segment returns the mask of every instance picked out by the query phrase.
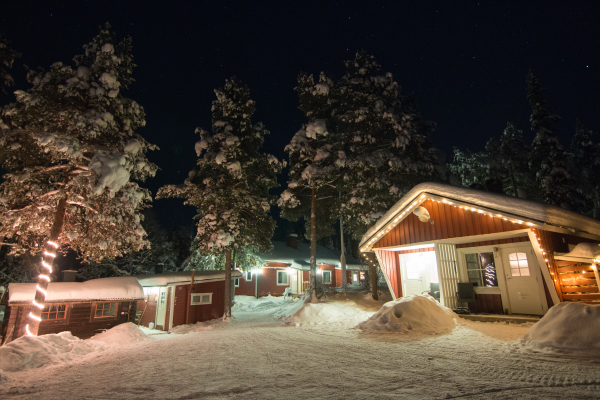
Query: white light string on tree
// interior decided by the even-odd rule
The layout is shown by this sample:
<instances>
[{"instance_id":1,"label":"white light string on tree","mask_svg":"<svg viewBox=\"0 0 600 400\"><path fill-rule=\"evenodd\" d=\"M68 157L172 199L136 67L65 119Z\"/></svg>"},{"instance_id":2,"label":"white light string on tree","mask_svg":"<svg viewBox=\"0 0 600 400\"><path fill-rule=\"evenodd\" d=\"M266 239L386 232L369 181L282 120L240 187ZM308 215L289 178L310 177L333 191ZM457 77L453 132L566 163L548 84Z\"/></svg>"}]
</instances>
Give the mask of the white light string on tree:
<instances>
[{"instance_id":1,"label":"white light string on tree","mask_svg":"<svg viewBox=\"0 0 600 400\"><path fill-rule=\"evenodd\" d=\"M48 240L47 243L47 247L42 256L41 265L47 271L48 275L43 273L38 276L40 279L37 284L35 297L32 301L33 308L28 315L29 318L32 324L38 325L42 321L41 314L44 308L44 304L50 279L50 275L53 271L52 263L56 257L55 251L60 246L55 242ZM27 336L37 336L31 330L28 323L25 328ZM34 332L38 330L36 325Z\"/></svg>"}]
</instances>

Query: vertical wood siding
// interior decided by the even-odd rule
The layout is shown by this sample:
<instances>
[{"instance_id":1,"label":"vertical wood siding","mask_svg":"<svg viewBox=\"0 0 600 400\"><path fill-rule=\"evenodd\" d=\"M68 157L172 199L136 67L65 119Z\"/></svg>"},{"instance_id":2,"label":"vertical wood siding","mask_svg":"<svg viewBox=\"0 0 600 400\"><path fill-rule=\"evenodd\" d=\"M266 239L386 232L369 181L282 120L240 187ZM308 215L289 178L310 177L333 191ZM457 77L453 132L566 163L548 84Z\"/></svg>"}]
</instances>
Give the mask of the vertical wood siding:
<instances>
[{"instance_id":1,"label":"vertical wood siding","mask_svg":"<svg viewBox=\"0 0 600 400\"><path fill-rule=\"evenodd\" d=\"M455 246L450 244L436 244L436 256L437 260L442 304L447 307L453 309L457 307L458 305L456 294L457 288L457 284L459 281L458 268L456 258Z\"/></svg>"},{"instance_id":2,"label":"vertical wood siding","mask_svg":"<svg viewBox=\"0 0 600 400\"><path fill-rule=\"evenodd\" d=\"M262 268L262 272L258 278L258 293L259 297L268 296L266 295L277 296L282 296L285 290L290 285L282 286L277 286L277 271L286 270L287 266L286 267L284 263L285 268ZM268 264L271 265L272 263Z\"/></svg>"},{"instance_id":3,"label":"vertical wood siding","mask_svg":"<svg viewBox=\"0 0 600 400\"><path fill-rule=\"evenodd\" d=\"M342 285L342 273L341 269L339 270L336 269L335 271L336 287L341 287ZM346 272L348 272L347 270ZM348 280L347 282L349 282Z\"/></svg>"},{"instance_id":4,"label":"vertical wood siding","mask_svg":"<svg viewBox=\"0 0 600 400\"><path fill-rule=\"evenodd\" d=\"M172 292L173 288L172 287L168 287L167 292L167 299L165 319L165 323L163 329L165 331L169 331L170 329L170 324L171 306Z\"/></svg>"},{"instance_id":5,"label":"vertical wood siding","mask_svg":"<svg viewBox=\"0 0 600 400\"><path fill-rule=\"evenodd\" d=\"M388 279L389 283L394 294L396 298L402 297L402 290L400 273L399 258L398 252L394 251L382 250L376 250L378 257L381 262L381 266Z\"/></svg>"},{"instance_id":6,"label":"vertical wood siding","mask_svg":"<svg viewBox=\"0 0 600 400\"><path fill-rule=\"evenodd\" d=\"M426 242L435 240L503 232L522 229L524 226L476 212L470 211L432 200L427 200L421 205L429 211L433 225L428 222L422 222L412 213L374 244L374 248L388 247Z\"/></svg>"},{"instance_id":7,"label":"vertical wood siding","mask_svg":"<svg viewBox=\"0 0 600 400\"><path fill-rule=\"evenodd\" d=\"M235 288L235 295L255 296L256 285L256 277L254 273L252 273L252 279L249 281L245 279L245 272L243 277L239 278L239 286Z\"/></svg>"},{"instance_id":8,"label":"vertical wood siding","mask_svg":"<svg viewBox=\"0 0 600 400\"><path fill-rule=\"evenodd\" d=\"M484 241L468 243L457 244L455 248L465 248L483 246L490 246L494 245L515 243L524 242L528 242L529 240L528 236L523 236L519 237L501 239Z\"/></svg>"}]
</instances>

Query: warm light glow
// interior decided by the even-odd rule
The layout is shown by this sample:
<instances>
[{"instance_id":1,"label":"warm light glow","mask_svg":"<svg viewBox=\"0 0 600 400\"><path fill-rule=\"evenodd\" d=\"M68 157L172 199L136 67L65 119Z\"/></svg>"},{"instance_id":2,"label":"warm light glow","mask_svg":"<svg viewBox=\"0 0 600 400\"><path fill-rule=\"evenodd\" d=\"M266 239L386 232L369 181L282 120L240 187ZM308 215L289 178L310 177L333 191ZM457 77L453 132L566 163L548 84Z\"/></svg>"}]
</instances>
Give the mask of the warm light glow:
<instances>
[{"instance_id":1,"label":"warm light glow","mask_svg":"<svg viewBox=\"0 0 600 400\"><path fill-rule=\"evenodd\" d=\"M46 251L45 250L43 254L46 256L54 258L56 257L56 254L55 253L51 253Z\"/></svg>"},{"instance_id":2,"label":"warm light glow","mask_svg":"<svg viewBox=\"0 0 600 400\"><path fill-rule=\"evenodd\" d=\"M48 282L50 282L50 277L46 275L42 274L41 273L38 277L47 281Z\"/></svg>"},{"instance_id":3,"label":"warm light glow","mask_svg":"<svg viewBox=\"0 0 600 400\"><path fill-rule=\"evenodd\" d=\"M39 322L41 322L41 318L37 316L34 315L30 312L28 315L30 318L35 320Z\"/></svg>"},{"instance_id":4,"label":"warm light glow","mask_svg":"<svg viewBox=\"0 0 600 400\"><path fill-rule=\"evenodd\" d=\"M45 290L38 285L36 285L36 289L44 294L45 297L47 294L46 290Z\"/></svg>"},{"instance_id":5,"label":"warm light glow","mask_svg":"<svg viewBox=\"0 0 600 400\"><path fill-rule=\"evenodd\" d=\"M27 323L25 330L26 328L26 332L27 336L35 336L30 332L29 327L29 326Z\"/></svg>"},{"instance_id":6,"label":"warm light glow","mask_svg":"<svg viewBox=\"0 0 600 400\"><path fill-rule=\"evenodd\" d=\"M58 244L52 241L47 241L47 245L48 244L52 246L56 249L59 247Z\"/></svg>"},{"instance_id":7,"label":"warm light glow","mask_svg":"<svg viewBox=\"0 0 600 400\"><path fill-rule=\"evenodd\" d=\"M45 261L43 259L42 262L41 262L44 267L50 272L48 273L52 273L52 266Z\"/></svg>"},{"instance_id":8,"label":"warm light glow","mask_svg":"<svg viewBox=\"0 0 600 400\"><path fill-rule=\"evenodd\" d=\"M41 309L45 308L43 307L45 306L41 304L36 302L35 300L36 299L32 300L32 304L38 308Z\"/></svg>"}]
</instances>

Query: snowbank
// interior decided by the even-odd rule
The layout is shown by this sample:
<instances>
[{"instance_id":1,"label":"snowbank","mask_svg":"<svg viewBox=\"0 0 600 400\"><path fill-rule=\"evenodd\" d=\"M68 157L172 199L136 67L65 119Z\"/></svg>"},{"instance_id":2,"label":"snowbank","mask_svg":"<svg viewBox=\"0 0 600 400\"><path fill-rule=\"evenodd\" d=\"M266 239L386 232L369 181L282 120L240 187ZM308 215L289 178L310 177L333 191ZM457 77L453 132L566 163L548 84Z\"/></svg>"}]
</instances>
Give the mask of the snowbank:
<instances>
[{"instance_id":1,"label":"snowbank","mask_svg":"<svg viewBox=\"0 0 600 400\"><path fill-rule=\"evenodd\" d=\"M213 330L219 325L228 323L222 319L213 319L215 320L206 321L188 325L180 325L175 327L171 329L171 334L183 334Z\"/></svg>"},{"instance_id":2,"label":"snowbank","mask_svg":"<svg viewBox=\"0 0 600 400\"><path fill-rule=\"evenodd\" d=\"M388 302L374 315L366 321L359 324L357 328L367 331L385 331L416 334L435 334L446 333L452 331L456 325L455 314L449 309L439 304L433 297L429 296L414 295L401 298L397 300Z\"/></svg>"},{"instance_id":3,"label":"snowbank","mask_svg":"<svg viewBox=\"0 0 600 400\"><path fill-rule=\"evenodd\" d=\"M299 326L307 324L310 325L315 325L337 323L345 323L351 321L355 321L353 325L370 317L373 313L371 312L359 310L353 302L346 304L342 302L323 302L321 303L308 303L293 315L290 317L290 323Z\"/></svg>"},{"instance_id":4,"label":"snowbank","mask_svg":"<svg viewBox=\"0 0 600 400\"><path fill-rule=\"evenodd\" d=\"M137 342L149 339L147 335L138 328L135 324L128 322L116 326L110 329L96 335L89 339L89 341L97 342L109 345L131 343Z\"/></svg>"},{"instance_id":5,"label":"snowbank","mask_svg":"<svg viewBox=\"0 0 600 400\"><path fill-rule=\"evenodd\" d=\"M600 342L597 337L600 330L600 305L591 305L576 303L559 303L551 308L541 320L531 327L521 340L522 347L531 349L546 350L565 350L590 354L600 354Z\"/></svg>"},{"instance_id":6,"label":"snowbank","mask_svg":"<svg viewBox=\"0 0 600 400\"><path fill-rule=\"evenodd\" d=\"M15 372L69 361L94 352L101 351L111 346L135 342L149 338L132 323L126 323L115 327L86 340L82 340L74 336L69 332L63 332L56 334L41 335L36 337L28 336L23 336L5 345L0 348L0 371Z\"/></svg>"}]
</instances>

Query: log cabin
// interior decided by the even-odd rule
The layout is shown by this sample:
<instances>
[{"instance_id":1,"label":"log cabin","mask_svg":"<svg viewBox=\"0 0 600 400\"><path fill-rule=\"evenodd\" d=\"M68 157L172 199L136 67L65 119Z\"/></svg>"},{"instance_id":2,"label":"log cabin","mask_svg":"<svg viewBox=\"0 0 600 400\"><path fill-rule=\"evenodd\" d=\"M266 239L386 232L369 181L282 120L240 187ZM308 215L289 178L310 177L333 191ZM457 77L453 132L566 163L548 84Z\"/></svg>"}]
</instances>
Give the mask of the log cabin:
<instances>
[{"instance_id":1,"label":"log cabin","mask_svg":"<svg viewBox=\"0 0 600 400\"><path fill-rule=\"evenodd\" d=\"M87 339L103 331L125 322L134 321L136 310L137 301L144 298L142 287L135 277L112 277L91 280L84 282L49 282L38 334L42 335L70 331L73 335L82 339ZM8 288L8 304L9 308L4 343L8 343L24 335L27 318L32 306L31 302L35 295L36 283L9 283Z\"/></svg>"},{"instance_id":2,"label":"log cabin","mask_svg":"<svg viewBox=\"0 0 600 400\"><path fill-rule=\"evenodd\" d=\"M394 298L429 292L439 287L441 304L454 309L460 304L457 295L457 283L473 283L476 301L468 304L469 308L477 312L537 315L544 315L551 306L564 301L600 304L599 282L590 258L577 262L566 255L582 242L594 247L600 243L600 221L555 206L484 191L435 183L423 183L416 186L400 199L361 239L359 250L367 262L378 263L384 273L388 287Z\"/></svg>"},{"instance_id":3,"label":"log cabin","mask_svg":"<svg viewBox=\"0 0 600 400\"><path fill-rule=\"evenodd\" d=\"M244 272L244 277L236 281L235 294L259 297L269 296L282 296L286 289L290 289L292 294L300 294L305 292L309 285L310 263L310 244L299 242L296 235L290 235L286 242L273 240L274 252L259 254L263 264L258 268ZM329 249L317 244L317 280L326 289L342 286L341 264L339 251ZM346 255L346 270L348 284L359 284L366 281L368 272L365 266L350 255Z\"/></svg>"},{"instance_id":4,"label":"log cabin","mask_svg":"<svg viewBox=\"0 0 600 400\"><path fill-rule=\"evenodd\" d=\"M224 313L224 296L225 270L208 270L206 271L195 271L175 272L159 274L141 275L135 276L143 288L143 296L137 304L138 314L138 324L143 326L165 331L169 331L176 326L206 321L222 317ZM242 273L238 271L232 271L232 280L238 280L242 277Z\"/></svg>"}]
</instances>

